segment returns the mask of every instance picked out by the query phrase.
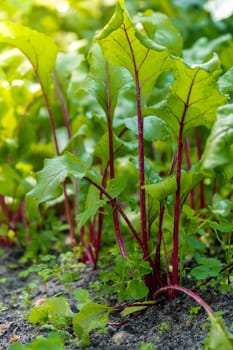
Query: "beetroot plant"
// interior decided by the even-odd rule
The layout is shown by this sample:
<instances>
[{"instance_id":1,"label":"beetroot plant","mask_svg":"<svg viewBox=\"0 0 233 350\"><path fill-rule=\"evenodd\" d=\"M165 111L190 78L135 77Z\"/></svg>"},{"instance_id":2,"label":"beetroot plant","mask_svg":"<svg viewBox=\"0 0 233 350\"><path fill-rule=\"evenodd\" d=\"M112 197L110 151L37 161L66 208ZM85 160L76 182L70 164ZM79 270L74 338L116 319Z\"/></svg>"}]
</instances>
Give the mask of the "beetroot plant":
<instances>
[{"instance_id":1,"label":"beetroot plant","mask_svg":"<svg viewBox=\"0 0 233 350\"><path fill-rule=\"evenodd\" d=\"M83 54L59 53L56 45L45 36L28 28L12 23L1 23L0 42L15 46L24 53L32 65L35 76L40 86L47 113L56 156L45 160L43 169L37 172L37 183L26 195L28 218L39 217L39 204L64 201L71 245L80 252L80 260L90 262L93 268L97 268L101 253L109 249L112 256L116 255L116 269L102 276L105 282L121 283L120 300L148 298L147 304L130 305L124 315L143 310L156 302L152 300L163 292L171 299L177 296L178 291L188 294L204 307L216 327L224 334L225 330L207 304L191 291L180 285L188 263L194 260L198 264L189 275L201 281L217 276L220 272L228 274L227 278L229 283L232 264L232 159L233 109L231 98L233 75L232 67L222 75L224 66L216 53L208 52L209 56L193 57L189 50L182 52L183 40L179 32L164 14L148 10L131 19L123 0L118 0L114 14L104 28L96 33L85 62ZM222 244L228 265L219 259L203 255L207 253L211 256L211 241L212 237ZM62 110L63 138L59 138L54 110L55 94ZM77 333L84 332L79 326L84 319L85 309L74 320ZM78 97L82 101L79 106L82 111L78 117L71 120L70 113L79 102ZM78 72L82 64L86 65L81 78L74 77L74 71ZM117 253L112 247L114 239L117 243ZM6 211L1 195L2 208Z\"/></svg>"}]
</instances>

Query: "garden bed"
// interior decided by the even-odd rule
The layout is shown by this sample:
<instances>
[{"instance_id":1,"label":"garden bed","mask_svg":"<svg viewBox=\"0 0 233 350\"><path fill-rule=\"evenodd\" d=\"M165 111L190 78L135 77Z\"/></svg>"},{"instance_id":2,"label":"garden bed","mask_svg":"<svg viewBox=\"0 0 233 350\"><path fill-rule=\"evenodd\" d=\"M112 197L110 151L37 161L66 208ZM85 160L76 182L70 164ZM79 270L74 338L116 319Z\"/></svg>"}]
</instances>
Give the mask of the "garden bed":
<instances>
[{"instance_id":1,"label":"garden bed","mask_svg":"<svg viewBox=\"0 0 233 350\"><path fill-rule=\"evenodd\" d=\"M187 349L191 350L203 349L203 341L206 337L208 332L206 313L201 309L196 308L197 304L192 299L187 296L179 295L178 298L170 302L161 297L159 303L149 309L136 318L130 320L126 323L119 326L115 326L111 325L106 328L106 332L93 331L90 336L91 344L87 349L92 350L121 350L138 350L142 343L154 343L157 350L180 349ZM0 314L0 349L3 350L7 349L11 342L30 343L37 335L47 336L49 332L31 324L26 319L29 310L24 303L28 302L33 304L39 299L47 297L65 295L67 298L72 309L76 312L77 304L74 298L73 292L79 288L89 288L90 283L98 278L98 270L94 271L88 267L83 268L80 273L80 277L76 282L72 282L72 290L69 292L53 278L44 285L39 282L38 287L33 289L30 296L29 293L28 283L40 279L35 276L30 276L27 279L19 277L20 269L8 267L18 265L17 251L9 250L4 253L0 259L0 303L2 310ZM215 290L208 290L197 293L216 311L222 312L224 321L230 331L233 321L233 295L232 291L227 293L219 293ZM72 341L74 338L72 327L67 327L70 337L66 342L65 349L69 350L80 349ZM110 317L110 322L122 322L123 320L119 313L113 313ZM115 298L111 297L109 302L115 302ZM5 283L3 278L7 278Z\"/></svg>"}]
</instances>

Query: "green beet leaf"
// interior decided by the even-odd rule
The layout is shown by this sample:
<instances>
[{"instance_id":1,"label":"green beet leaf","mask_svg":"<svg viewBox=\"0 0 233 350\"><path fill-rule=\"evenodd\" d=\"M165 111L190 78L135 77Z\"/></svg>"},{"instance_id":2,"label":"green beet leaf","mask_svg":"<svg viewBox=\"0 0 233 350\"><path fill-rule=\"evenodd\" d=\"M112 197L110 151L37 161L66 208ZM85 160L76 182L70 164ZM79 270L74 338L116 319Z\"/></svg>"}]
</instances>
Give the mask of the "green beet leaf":
<instances>
[{"instance_id":1,"label":"green beet leaf","mask_svg":"<svg viewBox=\"0 0 233 350\"><path fill-rule=\"evenodd\" d=\"M197 40L192 47L183 51L185 61L191 64L195 63L200 64L198 63L204 62L210 59L214 52L217 53L220 58L221 63L225 69L229 69L232 65L232 59L231 61L233 47L232 42L232 34L224 34L210 41L206 37L202 37Z\"/></svg>"},{"instance_id":2,"label":"green beet leaf","mask_svg":"<svg viewBox=\"0 0 233 350\"><path fill-rule=\"evenodd\" d=\"M170 138L170 133L164 121L159 118L155 116L147 116L143 118L144 128L144 140L148 141L167 140ZM137 117L133 117L129 118L125 118L123 122L127 128L131 130L134 134L138 135Z\"/></svg>"},{"instance_id":3,"label":"green beet leaf","mask_svg":"<svg viewBox=\"0 0 233 350\"><path fill-rule=\"evenodd\" d=\"M182 53L183 40L180 33L172 24L167 16L161 13L156 13L151 10L146 10L143 14L139 14L134 21L137 23L137 26L143 26L143 32L153 41L167 49L168 49L171 54L178 56L180 56Z\"/></svg>"},{"instance_id":4,"label":"green beet leaf","mask_svg":"<svg viewBox=\"0 0 233 350\"><path fill-rule=\"evenodd\" d=\"M160 200L169 196L175 193L177 189L177 185L175 176L170 176L157 183L146 185L144 187L147 193L156 200ZM198 172L190 171L186 173L184 171L181 176L181 194L184 195L186 194L201 181L202 177L202 175Z\"/></svg>"},{"instance_id":5,"label":"green beet leaf","mask_svg":"<svg viewBox=\"0 0 233 350\"><path fill-rule=\"evenodd\" d=\"M95 148L95 155L99 158L100 158L104 166L106 166L108 162L109 158L109 139L108 133L105 133L100 139ZM122 144L121 140L115 136L114 132L113 135L113 147L115 152Z\"/></svg>"},{"instance_id":6,"label":"green beet leaf","mask_svg":"<svg viewBox=\"0 0 233 350\"><path fill-rule=\"evenodd\" d=\"M107 60L109 62L116 65L125 67L130 73L135 81L138 80L142 100L149 97L148 96L157 79L161 72L169 68L171 63L169 52L162 46L153 41L140 30L140 27L133 23L125 7L125 4L123 0L119 0L117 3L115 12L109 23L104 28L96 37L96 39L100 45Z\"/></svg>"},{"instance_id":7,"label":"green beet leaf","mask_svg":"<svg viewBox=\"0 0 233 350\"><path fill-rule=\"evenodd\" d=\"M38 216L38 205L46 201L58 198L62 193L62 184L67 177L82 178L85 173L85 168L83 165L73 154L67 152L63 155L50 159L45 160L43 169L37 173L38 181L37 185L29 192L28 192L26 197L27 201L27 210L30 215Z\"/></svg>"},{"instance_id":8,"label":"green beet leaf","mask_svg":"<svg viewBox=\"0 0 233 350\"><path fill-rule=\"evenodd\" d=\"M100 46L96 43L94 43L89 53L88 60L90 64L90 71L88 92L95 96L99 104L103 109L107 115L113 117L119 94L122 88L123 88L128 84L131 79L129 73L124 69L111 64L107 63L102 53Z\"/></svg>"},{"instance_id":9,"label":"green beet leaf","mask_svg":"<svg viewBox=\"0 0 233 350\"><path fill-rule=\"evenodd\" d=\"M16 23L6 21L0 23L0 42L13 46L19 49L25 55L32 65L37 78L43 87L46 92L48 92L51 80L51 73L54 67L55 62L58 49L56 45L52 39L41 33Z\"/></svg>"},{"instance_id":10,"label":"green beet leaf","mask_svg":"<svg viewBox=\"0 0 233 350\"><path fill-rule=\"evenodd\" d=\"M231 67L228 71L219 78L218 82L219 88L222 93L228 93L233 92L233 67Z\"/></svg>"},{"instance_id":11,"label":"green beet leaf","mask_svg":"<svg viewBox=\"0 0 233 350\"><path fill-rule=\"evenodd\" d=\"M87 223L90 218L94 217L94 215L98 212L100 208L105 206L106 202L107 201L102 200L98 200L98 201L93 203L92 207L88 208L78 215L78 230L79 230Z\"/></svg>"},{"instance_id":12,"label":"green beet leaf","mask_svg":"<svg viewBox=\"0 0 233 350\"><path fill-rule=\"evenodd\" d=\"M229 172L228 177L232 177L233 173L232 162L233 164L233 104L228 104L218 109L217 114L217 120L215 124L207 141L204 153L202 159L202 166L204 170L209 170L216 169L221 166L221 173L222 171L222 167L227 167L229 164Z\"/></svg>"},{"instance_id":13,"label":"green beet leaf","mask_svg":"<svg viewBox=\"0 0 233 350\"><path fill-rule=\"evenodd\" d=\"M184 137L189 129L202 125L211 128L216 118L216 112L217 108L225 103L227 98L223 95L221 95L218 89L217 80L220 72L218 67L219 65L217 58L213 57L212 59L203 65L190 67L180 59L175 59L173 64L175 81L171 87L171 92L166 102L158 104L158 108L154 108L154 113L165 121L177 139L181 128L183 137ZM153 112L149 108L148 113Z\"/></svg>"},{"instance_id":14,"label":"green beet leaf","mask_svg":"<svg viewBox=\"0 0 233 350\"><path fill-rule=\"evenodd\" d=\"M110 180L106 189L106 190L113 198L118 196L119 195L123 192L127 185L127 176L118 176L113 179Z\"/></svg>"}]
</instances>

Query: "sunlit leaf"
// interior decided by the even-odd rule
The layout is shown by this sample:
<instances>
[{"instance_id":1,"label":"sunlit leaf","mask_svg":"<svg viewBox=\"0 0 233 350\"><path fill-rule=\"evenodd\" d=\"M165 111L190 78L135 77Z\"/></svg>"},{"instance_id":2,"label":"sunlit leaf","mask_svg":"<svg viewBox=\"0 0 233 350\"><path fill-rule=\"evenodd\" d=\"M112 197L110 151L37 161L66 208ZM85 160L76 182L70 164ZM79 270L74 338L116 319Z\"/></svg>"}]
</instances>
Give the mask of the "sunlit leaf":
<instances>
[{"instance_id":1,"label":"sunlit leaf","mask_svg":"<svg viewBox=\"0 0 233 350\"><path fill-rule=\"evenodd\" d=\"M47 36L29 28L16 23L6 21L0 23L0 42L13 46L17 48L22 51L31 63L36 74L44 89L48 92L51 80L51 73L54 67L55 62L57 53L57 47L53 40Z\"/></svg>"},{"instance_id":2,"label":"sunlit leaf","mask_svg":"<svg viewBox=\"0 0 233 350\"><path fill-rule=\"evenodd\" d=\"M116 10L113 16L109 22L104 28L96 37L96 39L100 45L106 58L110 63L127 68L135 81L138 77L142 99L147 98L158 77L162 71L169 68L171 63L169 54L167 50L164 50L164 46L159 45L148 37L138 29L131 19L127 11L123 0L119 0L116 6Z\"/></svg>"},{"instance_id":3,"label":"sunlit leaf","mask_svg":"<svg viewBox=\"0 0 233 350\"><path fill-rule=\"evenodd\" d=\"M148 10L143 13L138 15L135 20L135 22L143 26L143 31L151 40L164 47L164 49L168 49L170 53L175 55L180 56L182 51L183 41L181 35L177 29L172 23L167 16L162 13L154 12L152 10Z\"/></svg>"},{"instance_id":4,"label":"sunlit leaf","mask_svg":"<svg viewBox=\"0 0 233 350\"><path fill-rule=\"evenodd\" d=\"M154 113L163 119L167 123L174 135L178 136L181 126L183 131L183 136L185 135L188 129L202 125L203 125L210 129L215 121L217 108L226 102L226 96L220 94L216 80L219 74L218 62L214 56L210 61L200 66L189 67L180 59L176 59L174 62L175 69L174 70L175 79L171 89L171 93L166 101L158 105L158 109L154 108Z\"/></svg>"}]
</instances>

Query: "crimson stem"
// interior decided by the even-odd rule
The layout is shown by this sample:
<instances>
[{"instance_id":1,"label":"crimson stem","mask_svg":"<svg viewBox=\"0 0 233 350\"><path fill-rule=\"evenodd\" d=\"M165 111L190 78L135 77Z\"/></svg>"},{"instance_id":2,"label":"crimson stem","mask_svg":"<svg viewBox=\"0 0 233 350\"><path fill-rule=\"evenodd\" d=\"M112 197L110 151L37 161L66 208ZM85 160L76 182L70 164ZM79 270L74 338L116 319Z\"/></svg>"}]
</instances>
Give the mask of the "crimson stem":
<instances>
[{"instance_id":1,"label":"crimson stem","mask_svg":"<svg viewBox=\"0 0 233 350\"><path fill-rule=\"evenodd\" d=\"M42 93L47 111L48 111L48 116L51 130L55 147L56 154L58 157L60 153L59 149L54 120L51 108L49 102L47 94L41 81L38 73L36 67L33 66L34 71L37 79L41 87ZM66 188L65 181L62 185L63 189L64 197L65 208L67 219L69 226L69 232L73 248L77 246L77 242L76 240L74 227L72 219L71 209L70 206L69 199L66 192Z\"/></svg>"},{"instance_id":2,"label":"crimson stem","mask_svg":"<svg viewBox=\"0 0 233 350\"><path fill-rule=\"evenodd\" d=\"M178 285L179 275L178 273L179 259L178 255L179 251L179 225L181 210L181 175L182 163L183 147L184 127L186 115L189 107L189 102L194 82L195 75L190 85L182 116L180 121L180 125L178 139L177 161L176 176L176 184L177 186L175 198L174 217L173 241L172 267L172 285ZM175 297L175 292L174 295Z\"/></svg>"},{"instance_id":3,"label":"crimson stem","mask_svg":"<svg viewBox=\"0 0 233 350\"><path fill-rule=\"evenodd\" d=\"M216 318L215 314L213 310L202 298L192 291L182 286L178 285L169 285L171 286L166 286L161 288L154 293L153 298L156 299L160 294L168 292L169 290L182 292L193 298L200 306L202 306L210 318L210 319L214 319Z\"/></svg>"},{"instance_id":4,"label":"crimson stem","mask_svg":"<svg viewBox=\"0 0 233 350\"><path fill-rule=\"evenodd\" d=\"M111 88L110 84L109 67L108 63L106 63L106 82L107 104L107 117L108 133L109 155L109 165L110 179L115 179L114 158L113 134L112 123L112 119L111 98ZM113 213L112 211L113 216L113 220L115 229L116 237L120 251L122 257L126 258L127 256L122 236L117 209L116 211L114 207L112 204Z\"/></svg>"},{"instance_id":5,"label":"crimson stem","mask_svg":"<svg viewBox=\"0 0 233 350\"><path fill-rule=\"evenodd\" d=\"M145 179L144 156L144 136L143 119L141 101L141 91L139 79L139 74L140 68L142 64L138 67L137 66L133 48L128 35L126 28L124 28L126 37L129 47L133 64L134 70L134 77L136 88L137 115L138 125L138 145L139 151L138 155L139 167L139 175L140 197L140 217L141 233L143 246L146 253L146 256L143 257L146 258L149 253L148 248L147 220L146 219L146 198L144 186L145 184ZM149 51L145 54L147 55Z\"/></svg>"}]
</instances>

